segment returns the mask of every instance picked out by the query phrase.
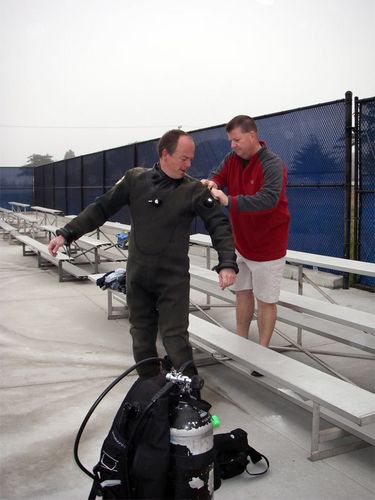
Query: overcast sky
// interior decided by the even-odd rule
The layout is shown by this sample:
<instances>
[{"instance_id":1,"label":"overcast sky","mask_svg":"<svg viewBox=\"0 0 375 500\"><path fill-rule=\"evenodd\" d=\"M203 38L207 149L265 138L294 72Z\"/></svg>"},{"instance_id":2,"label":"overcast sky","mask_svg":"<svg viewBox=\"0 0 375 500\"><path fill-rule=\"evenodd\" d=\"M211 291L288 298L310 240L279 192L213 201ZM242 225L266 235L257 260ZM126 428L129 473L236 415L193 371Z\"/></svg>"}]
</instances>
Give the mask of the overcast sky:
<instances>
[{"instance_id":1,"label":"overcast sky","mask_svg":"<svg viewBox=\"0 0 375 500\"><path fill-rule=\"evenodd\" d=\"M168 129L180 126L186 131L224 123L237 114L261 115L342 98L347 89L362 98L375 95L375 0L44 0L0 0L0 47L1 67L0 92L0 166L19 166L25 164L28 156L34 153L52 155L55 160L61 159L69 148L79 155L158 137Z\"/></svg>"}]
</instances>

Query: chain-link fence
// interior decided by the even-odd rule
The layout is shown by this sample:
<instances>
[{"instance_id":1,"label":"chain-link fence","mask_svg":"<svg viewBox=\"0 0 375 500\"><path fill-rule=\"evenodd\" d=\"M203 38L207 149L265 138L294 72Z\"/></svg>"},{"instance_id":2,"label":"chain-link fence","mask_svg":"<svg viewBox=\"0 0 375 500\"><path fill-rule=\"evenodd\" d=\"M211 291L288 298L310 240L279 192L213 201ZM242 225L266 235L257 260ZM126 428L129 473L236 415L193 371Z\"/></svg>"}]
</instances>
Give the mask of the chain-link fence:
<instances>
[{"instance_id":1,"label":"chain-link fence","mask_svg":"<svg viewBox=\"0 0 375 500\"><path fill-rule=\"evenodd\" d=\"M345 99L254 118L258 126L260 138L277 154L283 159L288 169L287 193L291 215L291 223L288 249L341 257L352 257L374 262L374 209L375 165L374 160L375 128L375 99L357 100L358 115L356 120L357 140L356 168L351 171L351 113L351 100ZM67 214L76 214L112 186L130 168L137 166L151 167L157 160L157 139L151 140L57 162L34 169L34 204L62 210ZM196 154L189 174L198 178L208 177L230 150L224 124L190 132L196 144ZM121 222L130 223L129 211L126 207L112 218ZM193 228L193 232L205 232L203 225L198 219ZM354 205L354 222L355 230L350 233L350 222ZM2 197L0 201L26 201L18 196L17 200ZM360 278L362 282L373 285L373 279ZM352 192L352 185L357 186Z\"/></svg>"},{"instance_id":2,"label":"chain-link fence","mask_svg":"<svg viewBox=\"0 0 375 500\"><path fill-rule=\"evenodd\" d=\"M287 193L291 215L291 225L288 245L290 249L343 257L345 250L346 191L351 188L346 183L345 124L345 99L319 105L266 116L255 117L261 139L284 160L288 169ZM198 178L207 177L230 149L224 125L192 132L197 147L194 163L190 171L192 175ZM197 220L196 231L204 232L203 224Z\"/></svg>"},{"instance_id":3,"label":"chain-link fence","mask_svg":"<svg viewBox=\"0 0 375 500\"><path fill-rule=\"evenodd\" d=\"M334 102L261 118L257 120L261 136L265 137L270 148L282 157L288 168L288 176L287 193L291 215L291 224L289 240L289 249L342 257L344 253L345 189L345 100Z\"/></svg>"},{"instance_id":4,"label":"chain-link fence","mask_svg":"<svg viewBox=\"0 0 375 500\"><path fill-rule=\"evenodd\" d=\"M356 257L360 260L368 262L375 262L375 97L369 99L365 99L357 101L356 114L357 112L357 127L356 156L355 184L356 196L354 197L358 218L355 234ZM375 278L361 276L357 279L360 284L375 287Z\"/></svg>"},{"instance_id":5,"label":"chain-link fence","mask_svg":"<svg viewBox=\"0 0 375 500\"><path fill-rule=\"evenodd\" d=\"M10 209L9 202L13 201L21 203L32 204L33 202L33 185L34 181L33 174L33 168L27 167L16 168L10 167L0 168L0 207L6 208Z\"/></svg>"}]
</instances>

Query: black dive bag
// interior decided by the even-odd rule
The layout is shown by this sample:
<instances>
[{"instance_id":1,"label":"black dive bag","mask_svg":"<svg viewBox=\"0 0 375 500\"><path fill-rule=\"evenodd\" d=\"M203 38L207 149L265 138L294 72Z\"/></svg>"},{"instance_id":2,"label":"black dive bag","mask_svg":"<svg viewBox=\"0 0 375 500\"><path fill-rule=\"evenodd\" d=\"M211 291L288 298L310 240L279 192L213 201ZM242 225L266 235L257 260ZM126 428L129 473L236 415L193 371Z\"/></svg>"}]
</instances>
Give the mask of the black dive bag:
<instances>
[{"instance_id":1,"label":"black dive bag","mask_svg":"<svg viewBox=\"0 0 375 500\"><path fill-rule=\"evenodd\" d=\"M138 378L127 394L116 415L110 430L102 445L99 461L93 469L95 477L89 499L93 500L100 495L104 500L127 499L165 499L166 482L168 477L170 437L168 413L168 394L169 388L164 376L158 376L146 379Z\"/></svg>"},{"instance_id":2,"label":"black dive bag","mask_svg":"<svg viewBox=\"0 0 375 500\"><path fill-rule=\"evenodd\" d=\"M269 461L267 457L257 451L248 444L248 439L247 432L239 427L229 432L215 435L214 438L215 460L215 474L214 478L215 490L221 486L221 479L228 479L241 474L246 471L251 476L259 476L265 474L269 468ZM249 472L248 467L250 460L253 464L257 464L263 460L263 469L257 472Z\"/></svg>"}]
</instances>

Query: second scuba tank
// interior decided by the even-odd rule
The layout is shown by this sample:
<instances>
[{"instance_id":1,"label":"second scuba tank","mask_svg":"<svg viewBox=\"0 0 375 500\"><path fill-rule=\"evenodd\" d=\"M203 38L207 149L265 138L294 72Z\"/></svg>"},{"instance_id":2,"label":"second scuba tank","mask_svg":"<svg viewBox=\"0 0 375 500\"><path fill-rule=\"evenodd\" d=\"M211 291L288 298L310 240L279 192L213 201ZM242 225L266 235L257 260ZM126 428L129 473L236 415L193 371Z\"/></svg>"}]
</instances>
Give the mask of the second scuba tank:
<instances>
[{"instance_id":1,"label":"second scuba tank","mask_svg":"<svg viewBox=\"0 0 375 500\"><path fill-rule=\"evenodd\" d=\"M214 462L213 427L209 411L210 407L209 403L196 398L191 393L191 388L189 382L187 389L183 382L179 392L176 396L170 412L170 475L168 491L168 498L179 500L188 500L192 499L207 500L213 499L214 489ZM183 379L190 381L187 377Z\"/></svg>"}]
</instances>

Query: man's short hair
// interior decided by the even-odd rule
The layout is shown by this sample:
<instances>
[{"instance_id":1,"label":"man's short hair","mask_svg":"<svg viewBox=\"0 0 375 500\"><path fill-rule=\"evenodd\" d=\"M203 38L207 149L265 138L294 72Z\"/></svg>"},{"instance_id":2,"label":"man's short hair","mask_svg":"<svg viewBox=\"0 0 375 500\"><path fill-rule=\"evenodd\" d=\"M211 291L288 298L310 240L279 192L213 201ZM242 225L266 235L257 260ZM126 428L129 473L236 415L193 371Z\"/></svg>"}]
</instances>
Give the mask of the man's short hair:
<instances>
[{"instance_id":1,"label":"man's short hair","mask_svg":"<svg viewBox=\"0 0 375 500\"><path fill-rule=\"evenodd\" d=\"M159 158L161 158L162 152L165 148L170 156L175 152L179 138L182 136L187 136L193 140L189 134L179 129L172 129L164 134L160 139L158 143L157 148Z\"/></svg>"},{"instance_id":2,"label":"man's short hair","mask_svg":"<svg viewBox=\"0 0 375 500\"><path fill-rule=\"evenodd\" d=\"M245 132L249 132L253 131L257 133L257 127L255 122L250 116L244 115L238 115L233 118L227 123L226 128L226 132L229 133L234 129L240 127L241 131L245 133Z\"/></svg>"}]
</instances>

